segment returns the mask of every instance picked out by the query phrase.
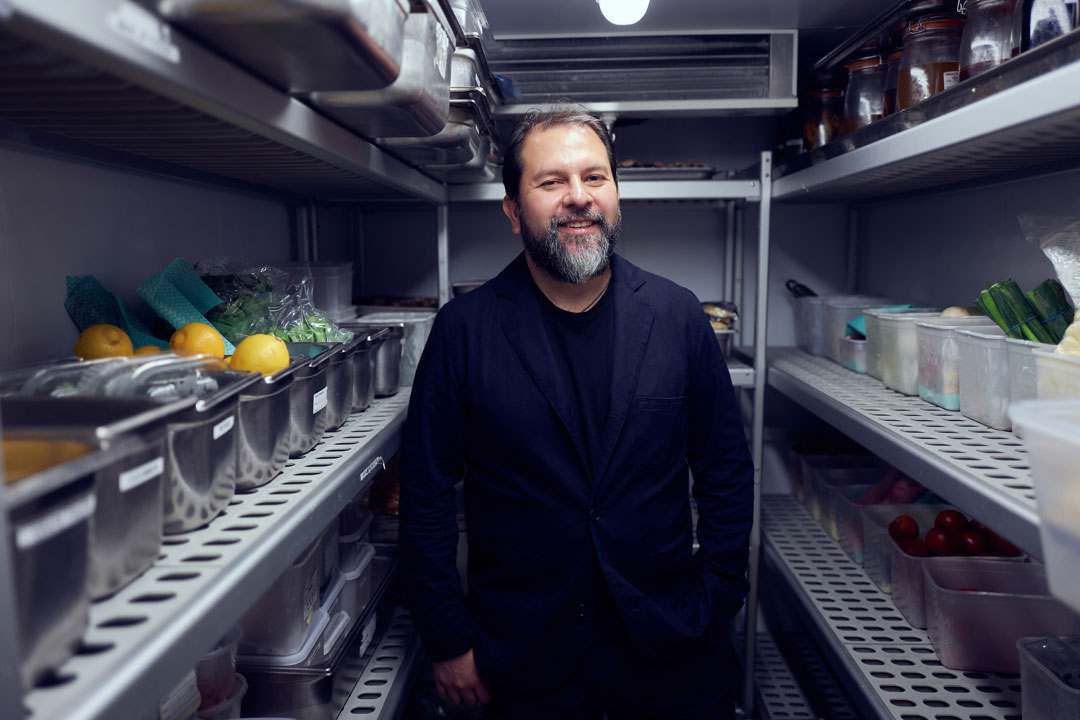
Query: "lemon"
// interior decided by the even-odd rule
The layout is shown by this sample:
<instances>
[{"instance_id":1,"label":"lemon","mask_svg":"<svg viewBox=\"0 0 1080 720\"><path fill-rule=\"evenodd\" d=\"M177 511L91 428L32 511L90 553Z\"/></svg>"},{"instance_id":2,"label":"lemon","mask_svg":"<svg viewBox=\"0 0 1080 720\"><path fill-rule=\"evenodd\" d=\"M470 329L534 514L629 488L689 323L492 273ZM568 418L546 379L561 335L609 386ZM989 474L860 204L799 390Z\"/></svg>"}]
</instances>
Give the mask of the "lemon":
<instances>
[{"instance_id":1,"label":"lemon","mask_svg":"<svg viewBox=\"0 0 1080 720\"><path fill-rule=\"evenodd\" d=\"M120 328L110 324L96 324L86 329L80 336L75 345L74 351L76 355L84 359L94 359L123 356L133 356L133 345L128 335Z\"/></svg>"},{"instance_id":2,"label":"lemon","mask_svg":"<svg viewBox=\"0 0 1080 720\"><path fill-rule=\"evenodd\" d=\"M160 347L149 345L147 346L142 346L134 350L134 356L142 356L163 353L163 351Z\"/></svg>"},{"instance_id":3,"label":"lemon","mask_svg":"<svg viewBox=\"0 0 1080 720\"><path fill-rule=\"evenodd\" d=\"M255 334L246 338L238 344L232 357L231 365L234 370L253 372L259 372L265 375L271 375L288 367L290 360L288 349L284 341L279 338L265 334Z\"/></svg>"},{"instance_id":4,"label":"lemon","mask_svg":"<svg viewBox=\"0 0 1080 720\"><path fill-rule=\"evenodd\" d=\"M0 445L3 461L4 484L10 484L54 466L88 453L92 448L85 444L67 441L55 441L31 439L4 439Z\"/></svg>"},{"instance_id":5,"label":"lemon","mask_svg":"<svg viewBox=\"0 0 1080 720\"><path fill-rule=\"evenodd\" d=\"M204 323L188 323L174 332L169 341L169 347L172 352L182 355L207 354L223 360L225 352L224 340L218 331L211 326Z\"/></svg>"}]
</instances>

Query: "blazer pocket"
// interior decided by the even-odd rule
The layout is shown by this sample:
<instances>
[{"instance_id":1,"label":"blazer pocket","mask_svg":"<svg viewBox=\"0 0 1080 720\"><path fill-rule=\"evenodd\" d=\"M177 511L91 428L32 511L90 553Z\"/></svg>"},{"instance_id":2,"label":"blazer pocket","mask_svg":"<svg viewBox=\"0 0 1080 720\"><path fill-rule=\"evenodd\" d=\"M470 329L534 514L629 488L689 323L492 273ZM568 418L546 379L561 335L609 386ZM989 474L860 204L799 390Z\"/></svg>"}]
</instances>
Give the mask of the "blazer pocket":
<instances>
[{"instance_id":1,"label":"blazer pocket","mask_svg":"<svg viewBox=\"0 0 1080 720\"><path fill-rule=\"evenodd\" d=\"M645 412L674 412L682 410L686 407L686 399L682 396L675 397L638 397L636 403L638 409Z\"/></svg>"}]
</instances>

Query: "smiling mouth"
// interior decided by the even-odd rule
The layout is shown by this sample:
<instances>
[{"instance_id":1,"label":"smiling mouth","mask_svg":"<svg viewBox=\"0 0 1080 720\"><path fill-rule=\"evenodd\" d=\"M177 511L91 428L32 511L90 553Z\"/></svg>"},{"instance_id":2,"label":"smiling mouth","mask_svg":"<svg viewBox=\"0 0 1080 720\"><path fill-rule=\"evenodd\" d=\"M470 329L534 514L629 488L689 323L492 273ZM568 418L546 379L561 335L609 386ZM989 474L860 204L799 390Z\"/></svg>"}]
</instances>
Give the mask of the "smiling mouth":
<instances>
[{"instance_id":1,"label":"smiling mouth","mask_svg":"<svg viewBox=\"0 0 1080 720\"><path fill-rule=\"evenodd\" d=\"M581 220L577 221L573 221L560 223L560 227L572 229L581 229L590 228L596 225L596 222L591 220Z\"/></svg>"}]
</instances>

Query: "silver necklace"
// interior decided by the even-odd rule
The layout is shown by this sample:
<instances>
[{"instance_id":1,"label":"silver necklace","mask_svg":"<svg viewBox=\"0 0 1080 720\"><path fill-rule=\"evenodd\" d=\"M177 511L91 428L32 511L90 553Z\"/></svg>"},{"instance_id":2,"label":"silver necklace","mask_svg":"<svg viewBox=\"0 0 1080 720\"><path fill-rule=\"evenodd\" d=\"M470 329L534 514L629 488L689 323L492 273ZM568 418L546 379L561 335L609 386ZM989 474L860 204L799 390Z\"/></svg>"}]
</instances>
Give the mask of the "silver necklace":
<instances>
[{"instance_id":1,"label":"silver necklace","mask_svg":"<svg viewBox=\"0 0 1080 720\"><path fill-rule=\"evenodd\" d=\"M610 276L607 282L606 281L600 292L587 306L578 312L581 313L587 312L589 310L599 301L606 291L610 282Z\"/></svg>"}]
</instances>

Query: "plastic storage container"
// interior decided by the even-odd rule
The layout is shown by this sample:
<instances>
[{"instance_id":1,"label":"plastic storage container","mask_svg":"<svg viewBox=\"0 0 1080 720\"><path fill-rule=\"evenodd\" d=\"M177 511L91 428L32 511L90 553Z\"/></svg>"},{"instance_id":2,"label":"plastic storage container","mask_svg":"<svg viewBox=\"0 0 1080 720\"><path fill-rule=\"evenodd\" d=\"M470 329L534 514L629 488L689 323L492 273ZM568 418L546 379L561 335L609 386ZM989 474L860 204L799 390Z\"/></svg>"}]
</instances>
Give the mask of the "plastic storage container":
<instances>
[{"instance_id":1,"label":"plastic storage container","mask_svg":"<svg viewBox=\"0 0 1080 720\"><path fill-rule=\"evenodd\" d=\"M960 328L994 327L993 321L985 317L923 319L916 321L918 352L918 391L921 399L947 410L960 410L959 346L957 332Z\"/></svg>"},{"instance_id":2,"label":"plastic storage container","mask_svg":"<svg viewBox=\"0 0 1080 720\"><path fill-rule=\"evenodd\" d=\"M821 506L821 525L835 541L840 539L839 510L839 494L841 490L858 487L860 495L874 485L886 472L876 466L867 468L829 469L819 469L816 474L817 490Z\"/></svg>"},{"instance_id":3,"label":"plastic storage container","mask_svg":"<svg viewBox=\"0 0 1080 720\"><path fill-rule=\"evenodd\" d=\"M871 484L836 487L833 491L834 498L832 504L835 510L837 533L837 541L848 556L857 564L862 565L864 561L864 543L861 511L864 506L856 501L874 486Z\"/></svg>"},{"instance_id":4,"label":"plastic storage container","mask_svg":"<svg viewBox=\"0 0 1080 720\"><path fill-rule=\"evenodd\" d=\"M841 360L840 351L841 341L847 334L846 327L848 323L863 314L863 309L877 304L884 305L888 301L871 296L864 296L855 295L829 297L825 299L825 338L826 356L839 364Z\"/></svg>"},{"instance_id":5,"label":"plastic storage container","mask_svg":"<svg viewBox=\"0 0 1080 720\"><path fill-rule=\"evenodd\" d=\"M204 709L200 708L197 713L198 720L230 720L240 718L242 701L248 690L247 680L241 675L236 673L232 691L229 696L218 704Z\"/></svg>"},{"instance_id":6,"label":"plastic storage container","mask_svg":"<svg viewBox=\"0 0 1080 720\"><path fill-rule=\"evenodd\" d=\"M867 359L867 373L878 380L882 378L881 362L882 352L882 335L880 317L886 314L902 314L923 313L927 316L937 316L940 311L931 307L917 308L883 307L879 308L864 308L863 313L866 325Z\"/></svg>"},{"instance_id":7,"label":"plastic storage container","mask_svg":"<svg viewBox=\"0 0 1080 720\"><path fill-rule=\"evenodd\" d=\"M289 656L299 651L305 643L315 612L319 608L320 592L324 559L321 534L282 574L248 611L239 623L244 633L239 646L239 654L246 655Z\"/></svg>"},{"instance_id":8,"label":"plastic storage container","mask_svg":"<svg viewBox=\"0 0 1080 720\"><path fill-rule=\"evenodd\" d=\"M1067 646L1057 636L1023 638L1017 641L1017 650L1020 657L1022 697L1022 716L1027 720L1057 720L1080 717L1080 689L1066 684L1058 674L1063 669L1056 666L1067 663L1068 671L1074 676L1080 668L1080 655L1075 649L1080 643L1076 637L1070 638Z\"/></svg>"},{"instance_id":9,"label":"plastic storage container","mask_svg":"<svg viewBox=\"0 0 1080 720\"><path fill-rule=\"evenodd\" d=\"M847 457L852 456L872 461L873 457L864 452L860 452L860 448L853 443L845 442L838 444L835 437L824 437L819 434L815 434L810 436L797 439L788 447L787 454L788 470L792 483L793 494L800 503L806 503L805 497L806 475L804 471L804 459L812 463L827 457Z\"/></svg>"},{"instance_id":10,"label":"plastic storage container","mask_svg":"<svg viewBox=\"0 0 1080 720\"><path fill-rule=\"evenodd\" d=\"M939 316L939 313L898 313L879 316L881 332L881 379L887 388L911 396L918 394L919 367L918 338L915 323L920 320Z\"/></svg>"},{"instance_id":11,"label":"plastic storage container","mask_svg":"<svg viewBox=\"0 0 1080 720\"><path fill-rule=\"evenodd\" d=\"M1080 359L1068 356L1055 354L1052 350L1052 346L1048 346L1047 350L1035 349L1034 353L1037 369L1037 398L1042 399L1067 398L1080 398Z\"/></svg>"},{"instance_id":12,"label":"plastic storage container","mask_svg":"<svg viewBox=\"0 0 1080 720\"><path fill-rule=\"evenodd\" d=\"M884 465L873 455L849 455L843 456L821 455L807 455L802 458L804 494L803 501L809 513L820 523L824 523L826 498L822 493L823 483L821 473L829 474L836 470L853 472L869 469L879 470L884 473ZM836 476L830 476L835 482Z\"/></svg>"},{"instance_id":13,"label":"plastic storage container","mask_svg":"<svg viewBox=\"0 0 1080 720\"><path fill-rule=\"evenodd\" d=\"M380 140L379 144L389 149L411 164L425 167L431 165L458 165L463 164L474 158L481 144L480 125L474 117L472 107L451 106L445 127L438 133L429 137L417 138L391 138Z\"/></svg>"},{"instance_id":14,"label":"plastic storage container","mask_svg":"<svg viewBox=\"0 0 1080 720\"><path fill-rule=\"evenodd\" d=\"M996 429L1007 430L1011 428L1008 411L1010 401L1009 384L1009 356L1005 333L997 327L975 330L957 330L959 346L960 412L966 417Z\"/></svg>"},{"instance_id":15,"label":"plastic storage container","mask_svg":"<svg viewBox=\"0 0 1080 720\"><path fill-rule=\"evenodd\" d=\"M794 301L795 315L796 343L799 348L815 356L824 356L826 352L825 329L825 298L820 296L808 296L799 298Z\"/></svg>"},{"instance_id":16,"label":"plastic storage container","mask_svg":"<svg viewBox=\"0 0 1080 720\"><path fill-rule=\"evenodd\" d=\"M960 45L964 22L953 17L935 17L918 18L905 29L898 81L897 105L899 110L908 109L937 94L952 87L959 82L959 65Z\"/></svg>"},{"instance_id":17,"label":"plastic storage container","mask_svg":"<svg viewBox=\"0 0 1080 720\"><path fill-rule=\"evenodd\" d=\"M906 555L895 563L893 557L894 543L888 532L888 526L898 515L908 515L918 523L921 538L931 528L938 513L948 507L944 505L916 504L864 506L861 511L862 519L864 558L863 566L867 574L883 592L893 594L894 601L900 608L901 601L898 596L904 592L897 577L906 569L893 566L909 560L915 564L913 571L904 577L916 581L908 584L914 597L915 589L911 586L916 584L919 597L917 618L923 616L921 597L922 591L921 568L917 563L922 559ZM905 613L913 627L925 627L924 620L917 624Z\"/></svg>"},{"instance_id":18,"label":"plastic storage container","mask_svg":"<svg viewBox=\"0 0 1080 720\"><path fill-rule=\"evenodd\" d=\"M1034 563L1003 563L986 558L927 558L923 565L926 599L927 631L941 663L950 669L1008 673L1020 673L1020 663L1016 643L1022 637L1047 634L1071 634L1080 631L1080 617L1048 594L1045 569Z\"/></svg>"},{"instance_id":19,"label":"plastic storage container","mask_svg":"<svg viewBox=\"0 0 1080 720\"><path fill-rule=\"evenodd\" d=\"M879 55L875 55L860 57L846 67L849 73L848 83L845 94L845 105L843 121L843 134L849 134L883 118L885 114L884 106L885 84L888 68Z\"/></svg>"},{"instance_id":20,"label":"plastic storage container","mask_svg":"<svg viewBox=\"0 0 1080 720\"><path fill-rule=\"evenodd\" d=\"M963 81L1000 64L1013 56L1016 43L1013 36L1014 15L1016 0L968 0L966 4L966 19L961 40L959 60L959 80Z\"/></svg>"},{"instance_id":21,"label":"plastic storage container","mask_svg":"<svg viewBox=\"0 0 1080 720\"><path fill-rule=\"evenodd\" d=\"M1032 467L1038 513L1040 538L1049 579L1050 591L1080 613L1080 606L1080 529L1076 519L1080 516L1080 464L1075 460L1080 449L1080 400L1039 400L1025 402L1012 407L1010 411L1014 426L1023 429L1024 441Z\"/></svg>"},{"instance_id":22,"label":"plastic storage container","mask_svg":"<svg viewBox=\"0 0 1080 720\"><path fill-rule=\"evenodd\" d=\"M1014 404L1037 398L1037 367L1034 353L1036 349L1045 348L1044 344L1021 339L1007 338L1006 343L1009 356L1009 385L1010 403Z\"/></svg>"},{"instance_id":23,"label":"plastic storage container","mask_svg":"<svg viewBox=\"0 0 1080 720\"><path fill-rule=\"evenodd\" d=\"M404 324L404 333L402 349L400 385L408 387L412 385L416 369L432 327L434 323L435 311L414 311L410 312L379 312L361 315L357 322L373 326ZM388 343L394 339L391 334Z\"/></svg>"},{"instance_id":24,"label":"plastic storage container","mask_svg":"<svg viewBox=\"0 0 1080 720\"><path fill-rule=\"evenodd\" d=\"M369 138L422 137L434 135L442 130L447 123L449 112L451 59L455 45L444 17L437 8L429 6L428 12L413 12L406 18L403 57L400 74L392 84L382 90L352 91L320 91L309 94L310 101L315 107L349 128Z\"/></svg>"},{"instance_id":25,"label":"plastic storage container","mask_svg":"<svg viewBox=\"0 0 1080 720\"><path fill-rule=\"evenodd\" d=\"M201 697L199 709L210 709L228 700L235 686L238 645L242 635L242 630L239 625L234 625L207 654L198 661L195 669L197 686Z\"/></svg>"},{"instance_id":26,"label":"plastic storage container","mask_svg":"<svg viewBox=\"0 0 1080 720\"><path fill-rule=\"evenodd\" d=\"M840 338L840 363L844 368L860 374L866 374L868 366L867 353L868 348L866 340L855 339L851 338Z\"/></svg>"},{"instance_id":27,"label":"plastic storage container","mask_svg":"<svg viewBox=\"0 0 1080 720\"><path fill-rule=\"evenodd\" d=\"M352 262L312 262L307 264L313 280L313 301L316 307L328 313L335 319L351 316L353 281L354 271Z\"/></svg>"}]
</instances>

